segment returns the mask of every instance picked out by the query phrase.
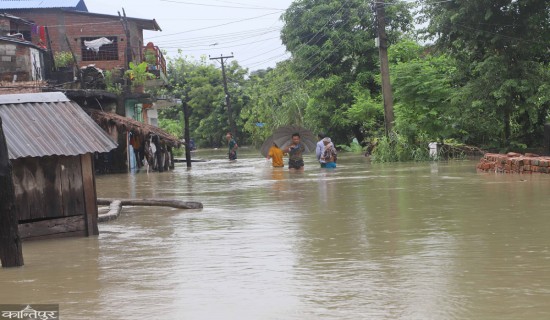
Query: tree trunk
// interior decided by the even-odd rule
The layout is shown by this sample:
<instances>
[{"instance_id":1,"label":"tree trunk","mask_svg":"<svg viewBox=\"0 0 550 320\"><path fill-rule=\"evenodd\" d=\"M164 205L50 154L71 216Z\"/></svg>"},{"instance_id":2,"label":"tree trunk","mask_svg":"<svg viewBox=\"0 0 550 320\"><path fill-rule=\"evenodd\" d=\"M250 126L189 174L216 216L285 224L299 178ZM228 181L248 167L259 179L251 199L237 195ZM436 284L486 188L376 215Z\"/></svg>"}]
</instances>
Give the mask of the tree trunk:
<instances>
[{"instance_id":1,"label":"tree trunk","mask_svg":"<svg viewBox=\"0 0 550 320\"><path fill-rule=\"evenodd\" d=\"M24 262L23 260L21 240L18 229L18 221L15 208L15 194L12 176L12 168L8 158L7 146L2 127L2 121L0 117L0 158L2 159L0 162L0 260L3 268L12 267L16 267L23 266Z\"/></svg>"}]
</instances>

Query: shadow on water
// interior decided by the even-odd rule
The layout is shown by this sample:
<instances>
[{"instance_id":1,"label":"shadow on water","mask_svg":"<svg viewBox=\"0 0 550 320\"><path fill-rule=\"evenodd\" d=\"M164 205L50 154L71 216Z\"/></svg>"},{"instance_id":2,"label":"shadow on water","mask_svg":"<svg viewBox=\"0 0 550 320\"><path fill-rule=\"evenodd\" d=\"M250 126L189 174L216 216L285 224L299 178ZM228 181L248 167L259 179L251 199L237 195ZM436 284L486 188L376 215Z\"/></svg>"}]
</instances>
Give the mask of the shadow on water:
<instances>
[{"instance_id":1,"label":"shadow on water","mask_svg":"<svg viewBox=\"0 0 550 320\"><path fill-rule=\"evenodd\" d=\"M99 238L58 240L24 243L26 266L21 269L0 271L0 301L8 303L60 303L62 315L68 319L320 319L540 319L550 318L550 274L550 234L547 229L550 178L542 175L512 176L476 173L474 162L373 164L358 155L341 155L337 170L320 170L312 159L307 159L305 173L289 173L287 169L271 168L268 162L252 153L241 152L238 162L228 163L222 150L198 153L198 157L209 158L209 162L195 163L190 171L181 163L174 172L101 176L97 178L98 196L115 198L144 197L171 198L204 202L205 208L199 211L186 211L164 208L126 207L118 220L101 225Z\"/></svg>"}]
</instances>

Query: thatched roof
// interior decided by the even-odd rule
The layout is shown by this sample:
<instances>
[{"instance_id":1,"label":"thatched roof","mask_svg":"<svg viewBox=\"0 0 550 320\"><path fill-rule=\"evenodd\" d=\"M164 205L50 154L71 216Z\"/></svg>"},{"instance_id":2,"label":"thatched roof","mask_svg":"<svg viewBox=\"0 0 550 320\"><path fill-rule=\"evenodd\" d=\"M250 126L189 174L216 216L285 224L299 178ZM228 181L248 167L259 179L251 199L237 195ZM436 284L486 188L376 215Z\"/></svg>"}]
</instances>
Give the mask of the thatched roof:
<instances>
[{"instance_id":1,"label":"thatched roof","mask_svg":"<svg viewBox=\"0 0 550 320\"><path fill-rule=\"evenodd\" d=\"M177 138L157 127L143 123L133 119L118 115L118 114L91 109L84 109L91 117L97 123L104 128L115 125L120 132L128 131L139 134L145 138L151 135L156 135L169 146L174 147L178 147L182 144Z\"/></svg>"}]
</instances>

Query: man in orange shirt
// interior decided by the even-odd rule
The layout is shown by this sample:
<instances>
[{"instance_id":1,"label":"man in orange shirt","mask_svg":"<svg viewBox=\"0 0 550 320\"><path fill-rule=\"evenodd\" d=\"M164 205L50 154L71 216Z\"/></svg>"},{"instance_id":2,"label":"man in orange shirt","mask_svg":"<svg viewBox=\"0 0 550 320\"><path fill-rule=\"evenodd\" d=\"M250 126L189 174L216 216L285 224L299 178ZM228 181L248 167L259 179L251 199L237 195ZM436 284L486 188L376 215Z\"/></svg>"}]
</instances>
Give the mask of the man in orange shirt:
<instances>
[{"instance_id":1,"label":"man in orange shirt","mask_svg":"<svg viewBox=\"0 0 550 320\"><path fill-rule=\"evenodd\" d=\"M278 147L276 143L273 143L273 145L269 150L267 158L267 160L272 159L272 163L273 167L284 167L283 156L283 151Z\"/></svg>"}]
</instances>

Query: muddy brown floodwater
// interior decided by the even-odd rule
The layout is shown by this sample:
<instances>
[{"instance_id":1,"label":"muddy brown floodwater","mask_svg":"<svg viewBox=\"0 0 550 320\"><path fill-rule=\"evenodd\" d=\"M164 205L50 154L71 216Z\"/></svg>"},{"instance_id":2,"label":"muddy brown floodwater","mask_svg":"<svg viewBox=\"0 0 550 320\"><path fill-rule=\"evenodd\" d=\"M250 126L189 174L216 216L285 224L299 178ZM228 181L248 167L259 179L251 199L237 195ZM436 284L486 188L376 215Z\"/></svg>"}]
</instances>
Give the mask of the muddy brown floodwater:
<instances>
[{"instance_id":1,"label":"muddy brown floodwater","mask_svg":"<svg viewBox=\"0 0 550 320\"><path fill-rule=\"evenodd\" d=\"M101 176L97 178L98 194L104 197L164 197L204 202L205 209L198 211L133 207L125 208L119 220L99 225L101 234L98 238L56 240L24 243L25 268L0 270L0 303L60 303L62 319L454 319L550 319L550 177L542 175L500 175L475 173L475 162L372 164L359 156L341 154L339 166L335 171L321 171L310 158L303 174L290 174L285 170L273 169L254 154L241 154L237 163L229 163L223 159L223 151L197 154L212 161L196 164L190 172L180 164L174 172Z\"/></svg>"}]
</instances>

